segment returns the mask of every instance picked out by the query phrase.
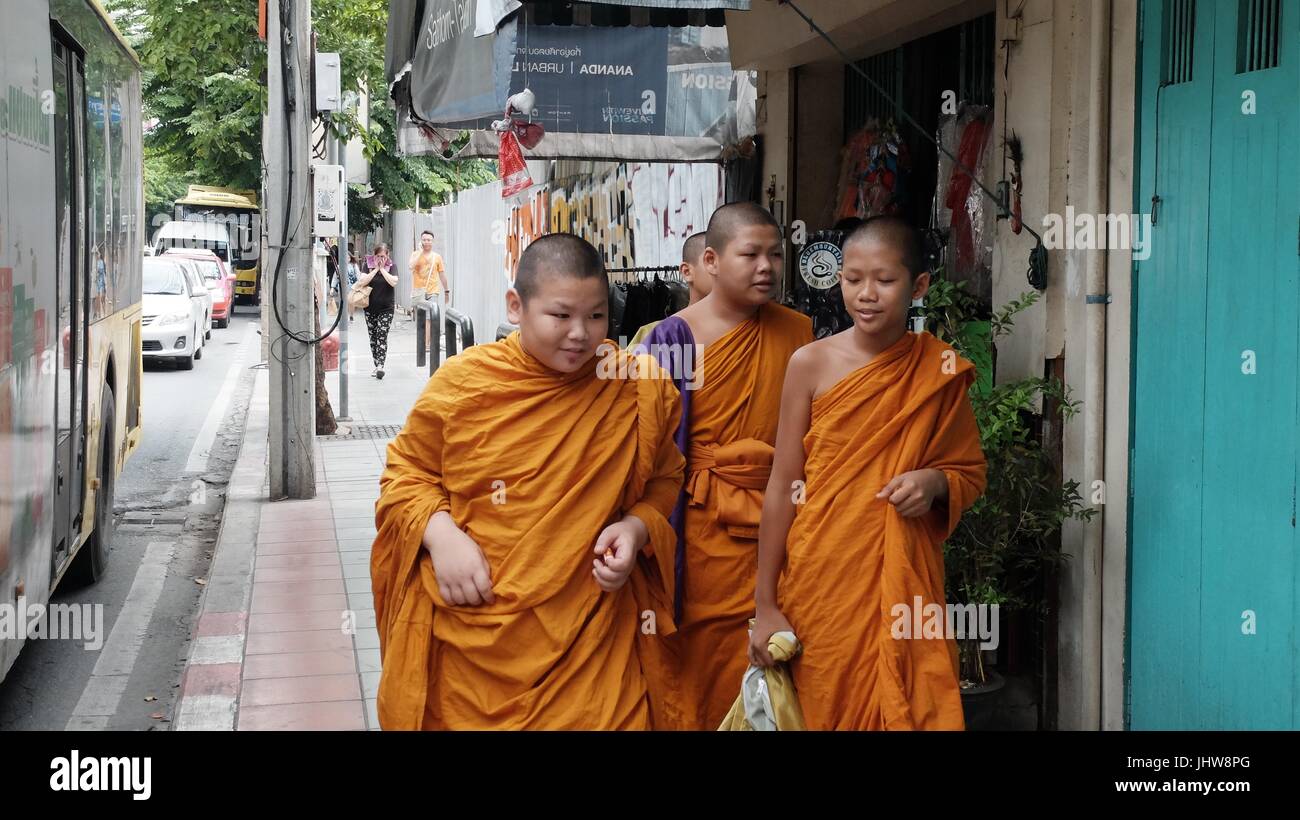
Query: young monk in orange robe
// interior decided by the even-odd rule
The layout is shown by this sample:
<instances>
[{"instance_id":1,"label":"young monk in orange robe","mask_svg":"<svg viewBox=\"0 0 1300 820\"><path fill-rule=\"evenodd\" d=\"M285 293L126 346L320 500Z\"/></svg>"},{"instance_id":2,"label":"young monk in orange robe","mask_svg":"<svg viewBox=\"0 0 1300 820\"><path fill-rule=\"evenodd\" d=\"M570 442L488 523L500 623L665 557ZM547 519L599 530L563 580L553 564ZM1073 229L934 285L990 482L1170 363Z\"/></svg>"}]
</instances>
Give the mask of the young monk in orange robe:
<instances>
[{"instance_id":1,"label":"young monk in orange robe","mask_svg":"<svg viewBox=\"0 0 1300 820\"><path fill-rule=\"evenodd\" d=\"M598 251L578 237L555 234L536 239L523 253L508 301L508 317L520 330L500 342L470 347L444 364L430 380L401 433L390 446L376 516L378 530L370 566L383 665L378 696L378 716L384 729L648 729L649 705L638 644L652 597L653 563L637 560L644 550L672 550L675 536L667 520L681 486L683 460L672 439L680 407L675 388L648 356L639 362L648 378L629 378L631 356L606 339L608 282Z\"/></svg>"},{"instance_id":2,"label":"young monk in orange robe","mask_svg":"<svg viewBox=\"0 0 1300 820\"><path fill-rule=\"evenodd\" d=\"M672 520L679 535L676 555L657 554L662 575L673 578L678 634L663 637L664 663L651 671L668 676L678 709L678 722L656 721L656 728L717 729L735 701L747 664L746 650L756 568L758 524L776 436L781 382L793 351L813 340L809 318L772 302L782 274L782 241L778 225L768 212L754 203L734 203L719 208L710 219L701 263L713 282L709 295L659 324L646 339L644 347L671 371L684 359L694 364L693 372L674 372L682 389L683 409L678 441L687 459L687 479Z\"/></svg>"},{"instance_id":3,"label":"young monk in orange robe","mask_svg":"<svg viewBox=\"0 0 1300 820\"><path fill-rule=\"evenodd\" d=\"M964 727L953 636L895 638L896 605L945 604L942 543L985 486L985 462L967 391L974 378L972 366L932 335L905 330L910 300L924 296L929 283L917 232L900 219L879 217L858 228L845 243L841 286L854 327L803 348L792 358L784 386L775 461L765 497L760 537L755 626L749 647L752 661L771 666L766 643L773 632L792 629L804 648L790 667L808 729L960 729Z\"/></svg>"}]
</instances>

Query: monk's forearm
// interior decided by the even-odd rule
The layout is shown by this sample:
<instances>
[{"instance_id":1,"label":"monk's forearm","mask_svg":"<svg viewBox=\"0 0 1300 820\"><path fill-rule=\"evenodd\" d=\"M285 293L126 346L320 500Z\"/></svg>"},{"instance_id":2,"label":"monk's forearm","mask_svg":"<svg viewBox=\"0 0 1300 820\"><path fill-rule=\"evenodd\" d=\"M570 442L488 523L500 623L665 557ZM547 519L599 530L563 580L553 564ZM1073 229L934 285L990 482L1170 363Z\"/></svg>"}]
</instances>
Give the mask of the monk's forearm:
<instances>
[{"instance_id":1,"label":"monk's forearm","mask_svg":"<svg viewBox=\"0 0 1300 820\"><path fill-rule=\"evenodd\" d=\"M784 537L774 537L765 539L760 536L755 595L756 609L777 608L777 590L779 578L785 559L785 548Z\"/></svg>"},{"instance_id":2,"label":"monk's forearm","mask_svg":"<svg viewBox=\"0 0 1300 820\"><path fill-rule=\"evenodd\" d=\"M423 547L432 554L435 544L446 541L449 535L462 532L451 516L447 511L434 512L426 526L422 542Z\"/></svg>"},{"instance_id":3,"label":"monk's forearm","mask_svg":"<svg viewBox=\"0 0 1300 820\"><path fill-rule=\"evenodd\" d=\"M947 473L942 470L933 468L924 470L930 485L933 501L932 507L943 508L947 505L949 494L949 483Z\"/></svg>"},{"instance_id":4,"label":"monk's forearm","mask_svg":"<svg viewBox=\"0 0 1300 820\"><path fill-rule=\"evenodd\" d=\"M773 481L769 485L765 499L759 534L755 597L756 607L760 609L777 608L777 586L786 555L786 540L795 515L795 507L790 495Z\"/></svg>"}]
</instances>

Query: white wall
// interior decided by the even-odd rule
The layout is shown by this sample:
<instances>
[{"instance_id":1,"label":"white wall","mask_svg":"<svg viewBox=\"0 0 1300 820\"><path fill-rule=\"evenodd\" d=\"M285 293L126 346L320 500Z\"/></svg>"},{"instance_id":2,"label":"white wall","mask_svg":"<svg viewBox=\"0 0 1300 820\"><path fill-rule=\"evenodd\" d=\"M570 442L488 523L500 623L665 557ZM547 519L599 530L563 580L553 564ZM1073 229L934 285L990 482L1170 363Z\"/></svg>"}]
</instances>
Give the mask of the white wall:
<instances>
[{"instance_id":1,"label":"white wall","mask_svg":"<svg viewBox=\"0 0 1300 820\"><path fill-rule=\"evenodd\" d=\"M704 229L723 192L722 166L708 163L555 163L553 170L544 163L529 163L535 187L507 200L501 199L499 181L461 192L454 203L412 217L412 237L431 224L435 234L435 248L444 258L453 295L452 306L468 314L474 323L476 342L493 341L498 324L506 323L504 295L509 286L505 239L513 227L509 212L539 194L563 191L570 205L582 200L585 213L592 214L596 223L579 225L579 231L601 247L609 244L611 234L625 235L627 231L612 231L613 220L632 231L631 247L615 242L616 258L641 266L677 265L681 260L681 247L687 235ZM408 250L395 251L403 266ZM547 180L548 170L566 177ZM521 249L534 237L522 237Z\"/></svg>"},{"instance_id":2,"label":"white wall","mask_svg":"<svg viewBox=\"0 0 1300 820\"><path fill-rule=\"evenodd\" d=\"M452 293L452 306L468 315L473 322L476 343L493 341L498 324L506 322L505 295L508 285L504 269L504 228L507 209L501 195L500 182L494 182L458 193L454 204L440 208L445 220L445 238L447 252L443 254Z\"/></svg>"},{"instance_id":3,"label":"white wall","mask_svg":"<svg viewBox=\"0 0 1300 820\"><path fill-rule=\"evenodd\" d=\"M1064 357L1066 383L1075 399L1083 399L1089 365L1086 338L1086 271L1093 254L1104 254L1111 303L1106 310L1106 351L1098 366L1105 375L1105 449L1101 467L1085 468L1086 440L1082 412L1062 427L1063 475L1078 481L1086 503L1092 500L1094 481L1103 480L1105 500L1092 524L1068 523L1062 534L1062 547L1068 558L1061 572L1058 639L1059 728L1066 729L1123 728L1123 662L1127 592L1126 514L1128 455L1131 252L1125 249L1093 250L1049 250L1048 288L1042 300L1017 320L1014 333L998 345L998 381L1044 375L1046 360ZM1010 68L1005 77L1001 61L996 72L995 134L1015 130L1025 148L1023 213L1026 224L1042 234L1044 215L1096 211L1090 201L1091 163L1096 147L1089 142L1089 102L1097 66L1091 65L1089 27L1101 0L1027 0L1020 23L1006 19L999 5L999 41L1010 41ZM1107 213L1126 214L1133 210L1134 104L1136 60L1137 0L1105 0L1111 3L1108 162L1103 206ZM1033 240L1027 232L1017 236L1000 220L994 244L993 304L1001 305L1028 289L1024 273ZM1085 549L1085 526L1102 528L1101 550L1096 554Z\"/></svg>"},{"instance_id":4,"label":"white wall","mask_svg":"<svg viewBox=\"0 0 1300 820\"><path fill-rule=\"evenodd\" d=\"M791 220L789 203L793 180L792 158L795 127L791 110L792 102L792 88L797 82L795 72L789 69L759 71L759 96L756 114L759 132L762 136L762 171L760 189L760 203L771 208L771 202L765 192L774 182L775 201L787 203L784 209L787 225Z\"/></svg>"}]
</instances>

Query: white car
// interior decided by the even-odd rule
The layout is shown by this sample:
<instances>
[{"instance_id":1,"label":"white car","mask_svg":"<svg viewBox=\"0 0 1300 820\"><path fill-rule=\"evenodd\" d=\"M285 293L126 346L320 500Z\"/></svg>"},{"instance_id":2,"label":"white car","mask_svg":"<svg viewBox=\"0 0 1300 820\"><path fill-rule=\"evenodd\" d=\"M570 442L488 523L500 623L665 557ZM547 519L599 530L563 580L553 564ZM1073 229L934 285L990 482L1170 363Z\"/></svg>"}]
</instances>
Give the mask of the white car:
<instances>
[{"instance_id":1,"label":"white car","mask_svg":"<svg viewBox=\"0 0 1300 820\"><path fill-rule=\"evenodd\" d=\"M211 339L215 298L209 286L200 261L182 258L178 260L184 269L196 291L201 290L206 296L204 310L203 339L207 340Z\"/></svg>"},{"instance_id":2,"label":"white car","mask_svg":"<svg viewBox=\"0 0 1300 820\"><path fill-rule=\"evenodd\" d=\"M202 278L195 269L180 260L163 257L143 258L142 337L142 353L145 358L174 360L179 369L188 370L193 368L194 362L202 357L205 334L210 326L211 296Z\"/></svg>"}]
</instances>

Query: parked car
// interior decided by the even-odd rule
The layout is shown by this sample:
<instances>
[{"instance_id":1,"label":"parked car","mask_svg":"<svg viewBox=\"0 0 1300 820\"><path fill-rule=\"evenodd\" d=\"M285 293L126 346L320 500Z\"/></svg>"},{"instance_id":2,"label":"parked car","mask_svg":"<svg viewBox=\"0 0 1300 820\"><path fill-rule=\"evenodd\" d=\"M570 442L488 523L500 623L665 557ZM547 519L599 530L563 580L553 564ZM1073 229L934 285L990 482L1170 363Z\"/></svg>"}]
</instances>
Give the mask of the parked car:
<instances>
[{"instance_id":1,"label":"parked car","mask_svg":"<svg viewBox=\"0 0 1300 820\"><path fill-rule=\"evenodd\" d=\"M193 262L198 268L212 296L213 302L211 315L214 326L220 328L228 327L234 302L235 274L214 252L202 249L188 250L173 248L165 250L163 257L180 258Z\"/></svg>"},{"instance_id":2,"label":"parked car","mask_svg":"<svg viewBox=\"0 0 1300 820\"><path fill-rule=\"evenodd\" d=\"M205 305L205 319L203 325L203 336L205 340L211 338L213 304L214 300L211 292L208 288L199 267L199 263L193 260L181 258L176 261L185 271L187 276L191 278L191 283L195 291L204 297Z\"/></svg>"},{"instance_id":3,"label":"parked car","mask_svg":"<svg viewBox=\"0 0 1300 820\"><path fill-rule=\"evenodd\" d=\"M202 356L206 327L210 320L211 295L198 272L187 260L162 257L143 258L142 337L142 355L150 359L173 359L179 369L190 370Z\"/></svg>"}]
</instances>

